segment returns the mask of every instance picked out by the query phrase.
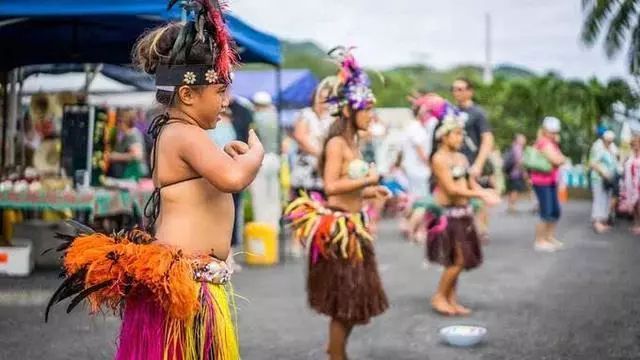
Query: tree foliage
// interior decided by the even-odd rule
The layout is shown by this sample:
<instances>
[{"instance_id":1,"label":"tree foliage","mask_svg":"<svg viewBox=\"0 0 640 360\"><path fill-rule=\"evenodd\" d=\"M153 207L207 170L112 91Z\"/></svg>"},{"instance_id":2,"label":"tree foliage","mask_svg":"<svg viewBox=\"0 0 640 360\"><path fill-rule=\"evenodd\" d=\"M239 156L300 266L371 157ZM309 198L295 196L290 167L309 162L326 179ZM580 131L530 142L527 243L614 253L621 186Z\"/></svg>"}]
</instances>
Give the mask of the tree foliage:
<instances>
[{"instance_id":1,"label":"tree foliage","mask_svg":"<svg viewBox=\"0 0 640 360\"><path fill-rule=\"evenodd\" d=\"M612 104L620 100L629 108L637 107L638 99L625 79L615 78L604 83L594 78L587 80L567 80L552 72L538 75L526 69L511 65L497 67L494 80L489 86L481 83L482 69L474 65L465 65L442 71L420 64L400 66L378 73L371 71L372 86L380 107L409 107L407 96L414 91L433 91L450 99L450 86L455 79L462 76L470 79L476 86L476 100L487 112L495 134L498 146L502 148L510 143L515 133L524 133L530 140L534 139L541 122L545 116L556 116L563 122L562 142L563 150L576 162L583 160L594 137L596 125L601 119L612 115ZM335 66L322 57L323 51L309 43L304 43L304 51L298 51L295 44L288 44L285 63L287 67L309 68L320 78L335 73Z\"/></svg>"},{"instance_id":2,"label":"tree foliage","mask_svg":"<svg viewBox=\"0 0 640 360\"><path fill-rule=\"evenodd\" d=\"M592 46L602 37L606 54L610 57L617 55L622 50L624 46L628 46L627 55L627 62L630 73L637 74L640 70L640 40L639 1L635 0L582 0L582 4L585 16L582 32L582 39L585 44Z\"/></svg>"}]
</instances>

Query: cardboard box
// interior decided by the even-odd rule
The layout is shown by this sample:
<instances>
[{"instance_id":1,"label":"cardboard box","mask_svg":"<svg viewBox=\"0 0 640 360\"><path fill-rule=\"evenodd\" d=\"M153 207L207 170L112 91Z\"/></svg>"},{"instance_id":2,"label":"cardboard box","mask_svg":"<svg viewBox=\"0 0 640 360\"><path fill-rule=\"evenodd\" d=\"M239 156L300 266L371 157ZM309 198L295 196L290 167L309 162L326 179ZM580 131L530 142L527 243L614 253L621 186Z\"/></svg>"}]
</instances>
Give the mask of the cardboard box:
<instances>
[{"instance_id":1,"label":"cardboard box","mask_svg":"<svg viewBox=\"0 0 640 360\"><path fill-rule=\"evenodd\" d=\"M33 271L34 265L33 246L31 241L27 239L14 238L12 241L13 246L7 247L0 247L0 274L12 276L28 276Z\"/></svg>"}]
</instances>

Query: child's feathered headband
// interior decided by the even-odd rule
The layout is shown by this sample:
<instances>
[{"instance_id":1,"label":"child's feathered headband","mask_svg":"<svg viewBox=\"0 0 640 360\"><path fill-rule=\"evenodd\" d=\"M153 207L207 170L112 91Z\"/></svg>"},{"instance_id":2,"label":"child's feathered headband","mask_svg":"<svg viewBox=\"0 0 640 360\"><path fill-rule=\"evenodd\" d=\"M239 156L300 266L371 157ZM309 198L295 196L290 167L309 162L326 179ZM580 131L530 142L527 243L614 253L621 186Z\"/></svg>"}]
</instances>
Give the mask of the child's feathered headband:
<instances>
[{"instance_id":1,"label":"child's feathered headband","mask_svg":"<svg viewBox=\"0 0 640 360\"><path fill-rule=\"evenodd\" d=\"M415 110L416 118L423 123L425 123L431 119L442 120L446 113L449 112L452 107L444 98L435 93L429 93L422 95L418 94L414 96L409 97L413 108Z\"/></svg>"},{"instance_id":2,"label":"child's feathered headband","mask_svg":"<svg viewBox=\"0 0 640 360\"><path fill-rule=\"evenodd\" d=\"M165 86L196 85L225 84L231 83L233 67L238 63L238 56L234 49L234 43L224 20L223 13L226 9L226 4L218 0L169 0L168 9L172 8L178 3L186 13L189 19L178 35L169 56L169 65L159 65L156 74L156 85L160 87ZM185 64L193 47L197 43L202 43L210 47L213 57L210 64Z\"/></svg>"},{"instance_id":3,"label":"child's feathered headband","mask_svg":"<svg viewBox=\"0 0 640 360\"><path fill-rule=\"evenodd\" d=\"M453 130L458 128L462 128L463 124L456 109L445 99L434 93L427 93L427 94L411 97L409 98L417 114L417 119L423 123L425 123L430 120L434 120L440 123L435 132L435 138L438 140Z\"/></svg>"}]
</instances>

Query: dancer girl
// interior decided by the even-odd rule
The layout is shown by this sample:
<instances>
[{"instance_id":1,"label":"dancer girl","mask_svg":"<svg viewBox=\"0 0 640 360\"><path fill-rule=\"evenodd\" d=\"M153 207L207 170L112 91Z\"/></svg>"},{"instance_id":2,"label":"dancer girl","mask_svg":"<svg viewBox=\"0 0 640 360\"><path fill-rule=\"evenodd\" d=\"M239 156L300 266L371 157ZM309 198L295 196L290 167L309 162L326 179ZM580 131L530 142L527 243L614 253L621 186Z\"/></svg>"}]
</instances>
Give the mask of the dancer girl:
<instances>
[{"instance_id":1,"label":"dancer girl","mask_svg":"<svg viewBox=\"0 0 640 360\"><path fill-rule=\"evenodd\" d=\"M144 360L178 359L187 360L239 359L239 351L227 292L231 271L225 261L228 257L234 214L231 192L242 191L254 178L263 159L263 147L253 132L247 143L231 142L220 151L209 138L205 130L215 127L221 111L229 105L228 87L231 81L231 71L236 59L219 4L214 0L194 0L182 3L186 12L193 13L194 21L168 24L143 35L135 46L133 59L145 72L156 76L157 100L166 107L166 112L153 120L150 131L154 139L151 167L156 189L145 212L149 219L147 231L138 230L122 231L111 236L96 233L80 224L75 224L79 234L60 236L67 241L59 249L64 250L63 263L65 279L50 301L47 312L54 303L73 296L69 311L84 299L88 300L93 313L108 309L124 314L116 356L117 360Z\"/></svg>"},{"instance_id":2,"label":"dancer girl","mask_svg":"<svg viewBox=\"0 0 640 360\"><path fill-rule=\"evenodd\" d=\"M338 47L330 53L340 61L339 83L333 88L329 101L336 110L336 119L324 144L320 161L327 201L323 204L313 200L305 195L293 201L284 212L295 230L296 238L310 247L307 284L308 300L311 308L330 317L328 354L330 359L346 359L347 340L354 326L368 323L371 318L384 312L389 305L377 270L373 239L367 228L367 217L362 210L365 199L377 199L386 200L390 194L386 188L377 185L380 178L374 167L365 164L359 151L358 131L367 129L371 120L375 99L369 87L369 81L366 74L358 65L348 49Z\"/></svg>"},{"instance_id":3,"label":"dancer girl","mask_svg":"<svg viewBox=\"0 0 640 360\"><path fill-rule=\"evenodd\" d=\"M463 124L454 113L450 113L438 124L434 132L434 143L435 149L430 159L435 180L434 200L440 207L440 214L429 226L427 244L427 256L430 261L445 266L436 292L431 301L434 310L444 315L469 315L471 311L458 303L456 291L460 273L464 270L470 270L480 265L482 261L482 253L480 241L474 222L474 211L470 201L473 197L484 201L489 207L499 203L500 197L492 190L482 189L468 173L469 162L460 149L464 141Z\"/></svg>"}]
</instances>

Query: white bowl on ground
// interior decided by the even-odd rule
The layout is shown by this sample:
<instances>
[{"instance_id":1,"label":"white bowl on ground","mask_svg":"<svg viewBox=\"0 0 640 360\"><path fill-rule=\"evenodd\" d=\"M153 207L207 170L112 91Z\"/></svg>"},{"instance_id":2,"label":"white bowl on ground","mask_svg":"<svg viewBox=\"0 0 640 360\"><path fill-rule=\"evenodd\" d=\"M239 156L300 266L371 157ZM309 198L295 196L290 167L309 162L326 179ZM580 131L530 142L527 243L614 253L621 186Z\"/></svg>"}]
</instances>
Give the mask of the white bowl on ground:
<instances>
[{"instance_id":1,"label":"white bowl on ground","mask_svg":"<svg viewBox=\"0 0 640 360\"><path fill-rule=\"evenodd\" d=\"M453 346L464 347L468 347L476 345L484 339L487 333L487 329L479 326L459 325L444 327L439 331L440 335L444 341Z\"/></svg>"}]
</instances>

